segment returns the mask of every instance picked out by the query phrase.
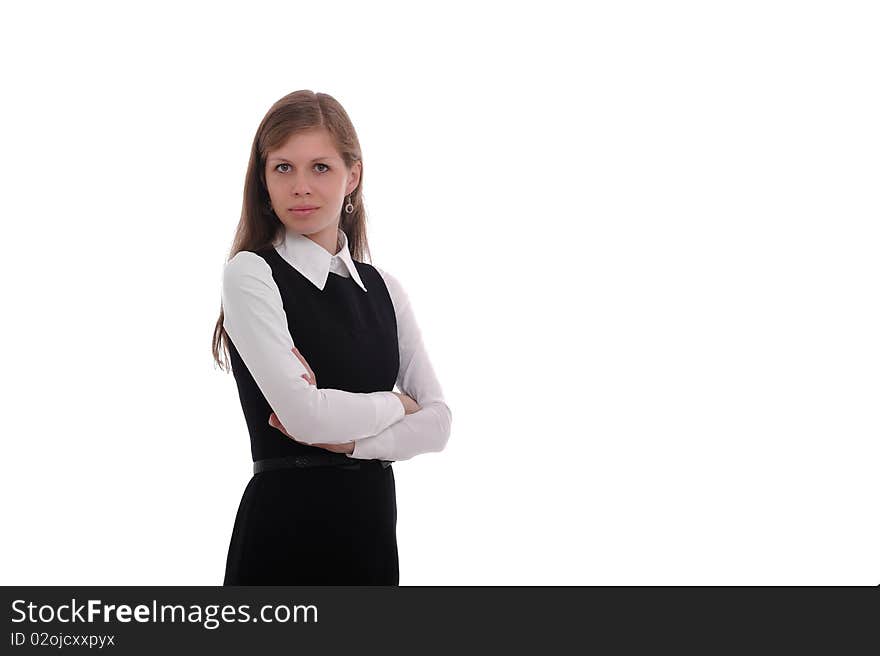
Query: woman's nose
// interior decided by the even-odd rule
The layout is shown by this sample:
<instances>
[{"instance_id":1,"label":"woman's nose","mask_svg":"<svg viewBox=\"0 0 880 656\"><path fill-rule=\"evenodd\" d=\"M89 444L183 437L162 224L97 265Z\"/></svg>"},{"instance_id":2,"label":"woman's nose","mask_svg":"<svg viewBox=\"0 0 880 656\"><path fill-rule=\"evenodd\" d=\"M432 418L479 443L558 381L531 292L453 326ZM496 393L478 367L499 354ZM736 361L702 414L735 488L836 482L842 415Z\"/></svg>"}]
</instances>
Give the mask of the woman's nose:
<instances>
[{"instance_id":1,"label":"woman's nose","mask_svg":"<svg viewBox=\"0 0 880 656\"><path fill-rule=\"evenodd\" d=\"M291 195L296 195L310 192L310 187L308 182L303 175L303 177L298 177L293 179L291 183L290 191Z\"/></svg>"}]
</instances>

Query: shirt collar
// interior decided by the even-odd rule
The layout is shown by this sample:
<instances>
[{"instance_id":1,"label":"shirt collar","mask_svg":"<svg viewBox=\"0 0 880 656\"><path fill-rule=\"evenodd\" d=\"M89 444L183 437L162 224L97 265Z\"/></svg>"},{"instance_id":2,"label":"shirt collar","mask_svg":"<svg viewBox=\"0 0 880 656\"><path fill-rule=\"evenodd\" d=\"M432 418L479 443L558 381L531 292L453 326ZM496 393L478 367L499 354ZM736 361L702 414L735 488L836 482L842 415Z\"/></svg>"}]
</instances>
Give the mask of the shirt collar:
<instances>
[{"instance_id":1,"label":"shirt collar","mask_svg":"<svg viewBox=\"0 0 880 656\"><path fill-rule=\"evenodd\" d=\"M367 291L355 266L349 250L347 236L343 230L337 229L337 244L338 252L334 255L308 237L286 228L285 233L280 239L275 242L275 249L285 260L319 289L323 291L331 269L343 276L346 269L350 275L363 290Z\"/></svg>"}]
</instances>

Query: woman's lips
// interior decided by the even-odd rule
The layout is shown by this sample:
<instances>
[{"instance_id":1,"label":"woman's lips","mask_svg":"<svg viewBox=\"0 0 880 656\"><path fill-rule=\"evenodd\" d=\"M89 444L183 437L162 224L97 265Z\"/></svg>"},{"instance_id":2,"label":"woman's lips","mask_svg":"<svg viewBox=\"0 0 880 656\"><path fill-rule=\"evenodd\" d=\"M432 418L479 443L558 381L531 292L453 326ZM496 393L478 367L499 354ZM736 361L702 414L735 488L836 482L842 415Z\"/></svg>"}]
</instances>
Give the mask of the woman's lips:
<instances>
[{"instance_id":1,"label":"woman's lips","mask_svg":"<svg viewBox=\"0 0 880 656\"><path fill-rule=\"evenodd\" d=\"M313 208L304 209L292 208L288 208L288 211L290 211L297 215L306 215L311 213L318 209L317 207L311 207Z\"/></svg>"}]
</instances>

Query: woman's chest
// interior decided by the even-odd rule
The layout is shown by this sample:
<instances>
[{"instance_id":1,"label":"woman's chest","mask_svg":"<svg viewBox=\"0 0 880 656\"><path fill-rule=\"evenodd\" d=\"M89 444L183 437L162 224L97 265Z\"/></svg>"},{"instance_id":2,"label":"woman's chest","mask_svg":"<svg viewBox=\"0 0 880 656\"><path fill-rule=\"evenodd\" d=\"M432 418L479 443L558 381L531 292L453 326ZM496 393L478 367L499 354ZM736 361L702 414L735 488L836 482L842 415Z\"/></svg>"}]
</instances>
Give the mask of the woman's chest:
<instances>
[{"instance_id":1,"label":"woman's chest","mask_svg":"<svg viewBox=\"0 0 880 656\"><path fill-rule=\"evenodd\" d=\"M389 295L374 286L366 293L350 279L331 274L323 291L296 284L280 287L289 330L294 343L316 374L318 388L332 388L355 392L368 392L393 389L399 367L398 339L394 311Z\"/></svg>"}]
</instances>

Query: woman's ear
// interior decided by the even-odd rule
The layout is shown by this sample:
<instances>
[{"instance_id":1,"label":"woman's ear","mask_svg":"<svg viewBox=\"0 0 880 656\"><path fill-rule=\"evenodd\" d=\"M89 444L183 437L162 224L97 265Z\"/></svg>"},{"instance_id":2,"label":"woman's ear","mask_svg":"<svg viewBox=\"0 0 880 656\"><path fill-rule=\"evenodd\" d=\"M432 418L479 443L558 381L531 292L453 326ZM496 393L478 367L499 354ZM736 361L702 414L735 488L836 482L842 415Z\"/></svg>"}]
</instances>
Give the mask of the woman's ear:
<instances>
[{"instance_id":1,"label":"woman's ear","mask_svg":"<svg viewBox=\"0 0 880 656\"><path fill-rule=\"evenodd\" d=\"M352 193L357 187L359 183L361 170L361 162L357 160L352 167L349 176L349 181L347 187L346 195Z\"/></svg>"}]
</instances>

